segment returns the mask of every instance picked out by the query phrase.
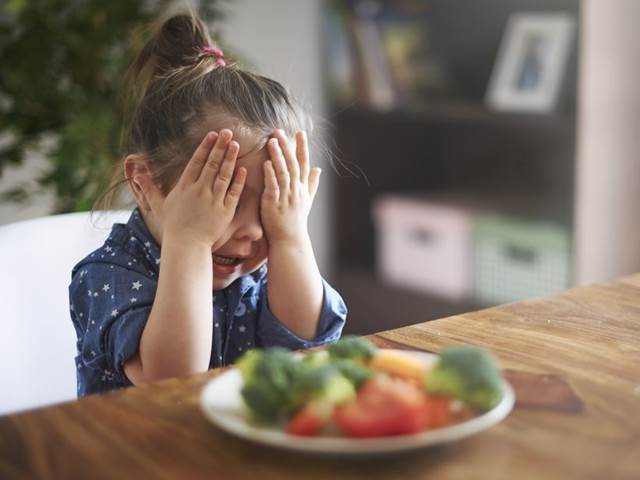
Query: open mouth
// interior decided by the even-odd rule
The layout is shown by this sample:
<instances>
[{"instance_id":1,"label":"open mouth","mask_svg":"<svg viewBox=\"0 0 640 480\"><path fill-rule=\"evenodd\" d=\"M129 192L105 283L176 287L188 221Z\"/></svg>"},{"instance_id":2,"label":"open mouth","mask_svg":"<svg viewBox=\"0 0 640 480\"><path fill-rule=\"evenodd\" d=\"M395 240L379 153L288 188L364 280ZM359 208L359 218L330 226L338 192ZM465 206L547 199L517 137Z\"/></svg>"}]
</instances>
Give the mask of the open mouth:
<instances>
[{"instance_id":1,"label":"open mouth","mask_svg":"<svg viewBox=\"0 0 640 480\"><path fill-rule=\"evenodd\" d=\"M226 266L236 266L240 264L244 259L239 257L223 256L213 254L212 257L215 264Z\"/></svg>"}]
</instances>

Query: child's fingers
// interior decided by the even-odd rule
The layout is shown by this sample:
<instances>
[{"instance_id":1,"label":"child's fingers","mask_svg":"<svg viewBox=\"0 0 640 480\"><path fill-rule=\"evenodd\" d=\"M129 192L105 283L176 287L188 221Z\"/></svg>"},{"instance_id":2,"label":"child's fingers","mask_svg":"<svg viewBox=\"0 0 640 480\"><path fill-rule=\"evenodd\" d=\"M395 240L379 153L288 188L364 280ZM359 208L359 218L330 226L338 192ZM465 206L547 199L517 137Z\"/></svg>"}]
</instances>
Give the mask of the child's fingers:
<instances>
[{"instance_id":1,"label":"child's fingers","mask_svg":"<svg viewBox=\"0 0 640 480\"><path fill-rule=\"evenodd\" d=\"M220 167L213 183L213 193L219 195L225 195L233 178L233 173L235 168L237 157L239 150L239 144L234 141L229 143L225 158Z\"/></svg>"},{"instance_id":2,"label":"child's fingers","mask_svg":"<svg viewBox=\"0 0 640 480\"><path fill-rule=\"evenodd\" d=\"M300 170L296 153L287 138L283 130L279 129L275 134L278 139L279 145L284 157L285 161L290 177L290 186L292 191L296 191L300 176Z\"/></svg>"},{"instance_id":3,"label":"child's fingers","mask_svg":"<svg viewBox=\"0 0 640 480\"><path fill-rule=\"evenodd\" d=\"M138 175L133 178L134 184L139 187L151 209L155 213L160 212L164 196L160 190L148 175Z\"/></svg>"},{"instance_id":4,"label":"child's fingers","mask_svg":"<svg viewBox=\"0 0 640 480\"><path fill-rule=\"evenodd\" d=\"M281 149L277 138L272 138L269 142L270 155L277 179L277 181L281 195L289 191L290 181L290 175Z\"/></svg>"},{"instance_id":5,"label":"child's fingers","mask_svg":"<svg viewBox=\"0 0 640 480\"><path fill-rule=\"evenodd\" d=\"M234 180L227 192L227 195L225 199L225 206L233 208L237 208L238 203L246 182L247 174L247 169L241 166L236 173Z\"/></svg>"},{"instance_id":6,"label":"child's fingers","mask_svg":"<svg viewBox=\"0 0 640 480\"><path fill-rule=\"evenodd\" d=\"M206 162L202 168L198 181L210 189L214 181L223 161L230 141L232 137L232 132L227 129L223 129L219 134L216 142L210 152Z\"/></svg>"},{"instance_id":7,"label":"child's fingers","mask_svg":"<svg viewBox=\"0 0 640 480\"><path fill-rule=\"evenodd\" d=\"M305 183L308 179L310 166L308 144L306 132L302 131L298 131L296 134L296 156L299 162L300 168L300 180Z\"/></svg>"},{"instance_id":8,"label":"child's fingers","mask_svg":"<svg viewBox=\"0 0 640 480\"><path fill-rule=\"evenodd\" d=\"M309 193L312 203L317 192L319 185L320 177L322 172L320 168L314 166L311 170L309 177Z\"/></svg>"},{"instance_id":9,"label":"child's fingers","mask_svg":"<svg viewBox=\"0 0 640 480\"><path fill-rule=\"evenodd\" d=\"M272 161L267 160L263 163L264 177L265 186L263 195L265 200L269 201L278 202L279 198L280 192L277 180L276 175Z\"/></svg>"},{"instance_id":10,"label":"child's fingers","mask_svg":"<svg viewBox=\"0 0 640 480\"><path fill-rule=\"evenodd\" d=\"M217 132L209 132L197 148L184 170L179 181L185 183L190 183L195 182L198 178L213 146L215 143L218 136Z\"/></svg>"}]
</instances>

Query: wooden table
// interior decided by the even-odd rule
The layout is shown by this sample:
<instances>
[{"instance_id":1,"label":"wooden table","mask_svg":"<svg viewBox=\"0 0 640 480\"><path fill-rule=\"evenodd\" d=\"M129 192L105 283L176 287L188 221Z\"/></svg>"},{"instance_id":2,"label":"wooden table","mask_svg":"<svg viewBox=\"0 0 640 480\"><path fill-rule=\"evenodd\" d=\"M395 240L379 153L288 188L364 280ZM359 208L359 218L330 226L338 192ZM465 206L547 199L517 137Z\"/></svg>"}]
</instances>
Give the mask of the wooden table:
<instances>
[{"instance_id":1,"label":"wooden table","mask_svg":"<svg viewBox=\"0 0 640 480\"><path fill-rule=\"evenodd\" d=\"M382 457L356 461L307 456L260 447L224 434L206 421L197 405L202 384L219 373L215 371L185 379L175 379L20 414L0 417L0 478L144 478L191 479L201 478L308 479L401 479L424 478L449 479L589 479L640 478L640 274L603 285L574 289L555 296L521 302L380 333L372 338L381 345L440 352L447 345L463 342L487 347L495 354L515 388L519 401L506 421L478 435L444 447L388 458Z\"/></svg>"}]
</instances>

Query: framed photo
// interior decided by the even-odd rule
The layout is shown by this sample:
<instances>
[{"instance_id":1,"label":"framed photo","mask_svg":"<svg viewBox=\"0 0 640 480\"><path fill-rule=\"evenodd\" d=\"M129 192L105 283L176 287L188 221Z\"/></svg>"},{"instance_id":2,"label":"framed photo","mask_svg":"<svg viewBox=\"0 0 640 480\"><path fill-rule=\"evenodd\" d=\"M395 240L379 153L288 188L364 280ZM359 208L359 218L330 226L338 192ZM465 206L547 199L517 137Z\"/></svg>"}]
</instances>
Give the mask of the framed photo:
<instances>
[{"instance_id":1,"label":"framed photo","mask_svg":"<svg viewBox=\"0 0 640 480\"><path fill-rule=\"evenodd\" d=\"M575 33L576 23L575 17L565 12L551 13L527 13L523 12L510 15L503 37L491 77L487 94L487 103L497 110L548 113L555 109Z\"/></svg>"}]
</instances>

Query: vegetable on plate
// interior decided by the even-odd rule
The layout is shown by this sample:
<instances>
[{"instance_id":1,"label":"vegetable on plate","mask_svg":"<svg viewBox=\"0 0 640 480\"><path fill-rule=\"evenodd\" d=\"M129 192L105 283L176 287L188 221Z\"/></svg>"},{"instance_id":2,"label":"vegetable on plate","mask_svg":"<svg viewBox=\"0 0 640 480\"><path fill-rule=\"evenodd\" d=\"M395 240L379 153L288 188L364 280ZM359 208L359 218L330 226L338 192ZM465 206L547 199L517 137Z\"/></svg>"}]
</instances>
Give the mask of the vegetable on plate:
<instances>
[{"instance_id":1,"label":"vegetable on plate","mask_svg":"<svg viewBox=\"0 0 640 480\"><path fill-rule=\"evenodd\" d=\"M494 407L501 399L501 376L494 360L488 352L473 346L456 346L445 349L439 357L420 357L404 351L380 349L364 337L347 336L325 350L293 354L281 348L256 349L246 352L236 364L244 382L241 392L250 421L278 426L291 435L308 436L331 434L359 438L414 434L431 429L444 427L482 413Z\"/></svg>"}]
</instances>

